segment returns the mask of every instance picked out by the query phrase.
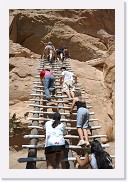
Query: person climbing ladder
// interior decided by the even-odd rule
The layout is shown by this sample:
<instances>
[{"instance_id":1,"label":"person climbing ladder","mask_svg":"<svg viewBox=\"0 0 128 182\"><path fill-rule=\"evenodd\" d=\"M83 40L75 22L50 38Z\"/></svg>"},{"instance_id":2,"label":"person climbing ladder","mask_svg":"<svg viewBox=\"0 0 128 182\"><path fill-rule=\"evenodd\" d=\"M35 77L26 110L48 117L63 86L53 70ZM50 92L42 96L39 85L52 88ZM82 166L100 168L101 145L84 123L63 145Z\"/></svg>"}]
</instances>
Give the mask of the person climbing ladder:
<instances>
[{"instance_id":1,"label":"person climbing ladder","mask_svg":"<svg viewBox=\"0 0 128 182\"><path fill-rule=\"evenodd\" d=\"M61 117L60 113L56 112L53 116L53 120L50 120L46 122L44 128L46 131L45 151L45 152L47 164L47 168L50 169L60 169L60 165L62 157L63 152L65 149L65 142L64 135L68 134L67 133L66 126L62 123L60 121Z\"/></svg>"},{"instance_id":2,"label":"person climbing ladder","mask_svg":"<svg viewBox=\"0 0 128 182\"><path fill-rule=\"evenodd\" d=\"M44 67L44 68L40 73L40 77L41 83L43 78L44 78L44 87L46 98L48 101L52 101L51 100L50 92L52 92L52 95L55 95L55 88L53 88L54 82L55 82L55 78L53 74L54 73L49 70L52 68L48 67Z\"/></svg>"},{"instance_id":3,"label":"person climbing ladder","mask_svg":"<svg viewBox=\"0 0 128 182\"><path fill-rule=\"evenodd\" d=\"M87 128L89 128L89 112L86 108L86 103L82 97L81 93L82 92L79 91L75 92L75 97L74 97L72 105L70 110L70 114L72 114L73 109L76 104L77 108L77 129L80 139L79 144L78 142L78 146L80 145L84 145L88 146L90 145L89 141L88 136Z\"/></svg>"}]
</instances>

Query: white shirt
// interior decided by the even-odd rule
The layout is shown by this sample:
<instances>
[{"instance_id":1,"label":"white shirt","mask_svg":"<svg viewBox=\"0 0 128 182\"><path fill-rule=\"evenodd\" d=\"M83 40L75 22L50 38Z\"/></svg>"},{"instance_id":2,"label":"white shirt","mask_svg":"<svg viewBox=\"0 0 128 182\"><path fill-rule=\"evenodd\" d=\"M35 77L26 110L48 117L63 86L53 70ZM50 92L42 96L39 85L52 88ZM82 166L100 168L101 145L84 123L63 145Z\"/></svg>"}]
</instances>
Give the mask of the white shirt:
<instances>
[{"instance_id":1,"label":"white shirt","mask_svg":"<svg viewBox=\"0 0 128 182\"><path fill-rule=\"evenodd\" d=\"M71 80L73 80L73 75L75 75L71 72L67 71L63 71L62 74L64 77L64 81Z\"/></svg>"},{"instance_id":2,"label":"white shirt","mask_svg":"<svg viewBox=\"0 0 128 182\"><path fill-rule=\"evenodd\" d=\"M95 156L95 154L93 153L91 154L89 154L89 155L91 159L90 164L93 170L94 169L98 169L97 162Z\"/></svg>"},{"instance_id":3,"label":"white shirt","mask_svg":"<svg viewBox=\"0 0 128 182\"><path fill-rule=\"evenodd\" d=\"M64 136L66 133L66 126L62 123L58 125L58 126L54 128L52 126L52 122L53 124L54 120L50 120L45 123L46 133L46 138L45 147L52 146L54 146L65 145L65 141Z\"/></svg>"}]
</instances>

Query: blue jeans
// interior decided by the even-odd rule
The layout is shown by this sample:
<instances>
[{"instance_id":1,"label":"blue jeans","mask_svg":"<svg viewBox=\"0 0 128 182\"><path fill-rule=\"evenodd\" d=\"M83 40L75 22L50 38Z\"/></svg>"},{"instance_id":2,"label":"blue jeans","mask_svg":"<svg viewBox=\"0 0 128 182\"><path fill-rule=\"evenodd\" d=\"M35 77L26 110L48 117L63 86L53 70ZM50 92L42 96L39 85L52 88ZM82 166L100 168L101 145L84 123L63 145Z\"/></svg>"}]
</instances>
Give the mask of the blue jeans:
<instances>
[{"instance_id":1,"label":"blue jeans","mask_svg":"<svg viewBox=\"0 0 128 182\"><path fill-rule=\"evenodd\" d=\"M45 75L44 82L44 87L45 91L46 99L50 99L51 98L50 93L50 92L54 92L55 89L53 87L52 89L55 79L53 75L47 75L46 77Z\"/></svg>"},{"instance_id":2,"label":"blue jeans","mask_svg":"<svg viewBox=\"0 0 128 182\"><path fill-rule=\"evenodd\" d=\"M89 111L85 108L82 107L78 109L77 114L77 128L88 128L89 124Z\"/></svg>"}]
</instances>

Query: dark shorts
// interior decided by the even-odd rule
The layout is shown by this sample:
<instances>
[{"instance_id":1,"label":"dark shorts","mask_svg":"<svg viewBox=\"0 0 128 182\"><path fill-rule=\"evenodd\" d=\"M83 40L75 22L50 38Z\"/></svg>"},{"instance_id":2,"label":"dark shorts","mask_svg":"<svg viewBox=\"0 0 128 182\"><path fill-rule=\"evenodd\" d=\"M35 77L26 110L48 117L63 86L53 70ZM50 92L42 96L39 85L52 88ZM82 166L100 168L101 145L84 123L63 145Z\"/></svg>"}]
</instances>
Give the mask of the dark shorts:
<instances>
[{"instance_id":1,"label":"dark shorts","mask_svg":"<svg viewBox=\"0 0 128 182\"><path fill-rule=\"evenodd\" d=\"M65 147L65 145L60 145L62 146L51 146L45 147L45 154L51 154L52 153L64 151Z\"/></svg>"}]
</instances>

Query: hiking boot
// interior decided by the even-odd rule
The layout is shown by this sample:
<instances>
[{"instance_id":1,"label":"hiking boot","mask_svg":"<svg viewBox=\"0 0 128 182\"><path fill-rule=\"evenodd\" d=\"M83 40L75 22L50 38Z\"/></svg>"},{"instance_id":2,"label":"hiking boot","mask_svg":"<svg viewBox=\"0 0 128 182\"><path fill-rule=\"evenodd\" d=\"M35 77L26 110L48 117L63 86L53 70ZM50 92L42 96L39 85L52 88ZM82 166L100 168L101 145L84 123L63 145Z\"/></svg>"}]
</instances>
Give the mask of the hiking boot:
<instances>
[{"instance_id":1,"label":"hiking boot","mask_svg":"<svg viewBox=\"0 0 128 182\"><path fill-rule=\"evenodd\" d=\"M87 143L83 140L80 140L78 144L76 145L78 146L85 145Z\"/></svg>"}]
</instances>

